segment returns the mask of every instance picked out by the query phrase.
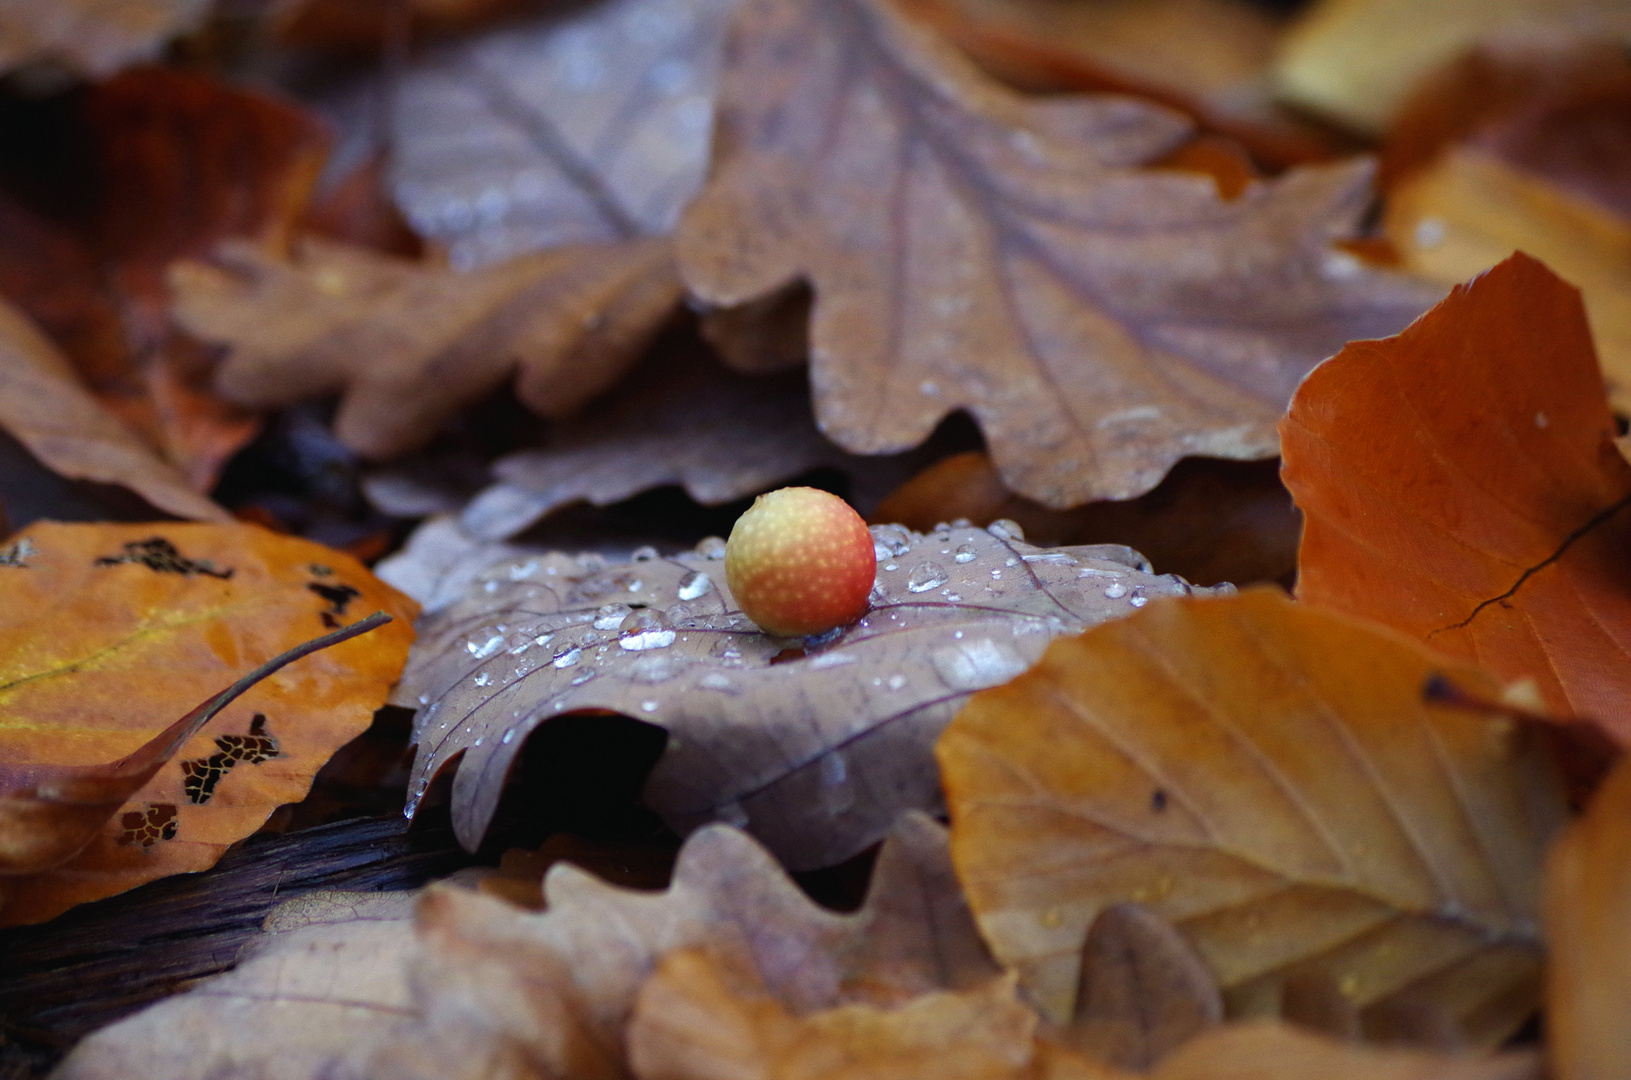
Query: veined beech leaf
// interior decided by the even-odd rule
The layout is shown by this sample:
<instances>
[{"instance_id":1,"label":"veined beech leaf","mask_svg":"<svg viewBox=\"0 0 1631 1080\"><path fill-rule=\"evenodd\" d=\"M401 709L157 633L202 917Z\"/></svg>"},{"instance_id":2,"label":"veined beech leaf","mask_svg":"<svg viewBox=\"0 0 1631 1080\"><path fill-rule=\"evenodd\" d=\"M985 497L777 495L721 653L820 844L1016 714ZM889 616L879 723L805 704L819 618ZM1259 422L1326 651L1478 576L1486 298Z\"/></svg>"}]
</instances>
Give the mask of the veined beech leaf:
<instances>
[{"instance_id":1,"label":"veined beech leaf","mask_svg":"<svg viewBox=\"0 0 1631 1080\"><path fill-rule=\"evenodd\" d=\"M1364 1015L1403 994L1448 1008L1474 1045L1495 1046L1525 1020L1538 1000L1542 947L1537 910L1543 852L1567 812L1549 745L1531 727L1426 702L1423 687L1434 673L1494 698L1495 680L1390 631L1290 600L1265 587L1232 597L1162 601L1054 645L1031 672L972 698L937 746L953 821L953 856L978 921L999 960L1016 968L1031 999L1056 1021L1072 1015L1083 937L1096 914L1116 902L1137 901L1173 924L1207 961L1233 1017L1275 1014L1286 981L1312 973L1330 978Z\"/></svg>"},{"instance_id":2,"label":"veined beech leaf","mask_svg":"<svg viewBox=\"0 0 1631 1080\"><path fill-rule=\"evenodd\" d=\"M1282 424L1285 481L1306 518L1299 559L1298 598L1386 623L1508 680L1534 679L1551 711L1595 718L1621 741L1631 740L1631 560L1631 467L1620 454L1579 293L1535 260L1519 253L1462 287L1396 338L1354 343L1309 375Z\"/></svg>"},{"instance_id":3,"label":"veined beech leaf","mask_svg":"<svg viewBox=\"0 0 1631 1080\"><path fill-rule=\"evenodd\" d=\"M13 884L0 923L35 923L80 902L107 896L158 877L210 867L226 847L257 829L279 805L301 799L317 770L337 748L364 731L404 663L416 607L343 553L247 525L155 524L68 525L41 523L14 537L0 561L0 755L13 770L42 770L114 760L137 751L195 703L247 668L377 609L396 621L363 639L338 645L251 688L207 729L188 738L78 855L61 865Z\"/></svg>"},{"instance_id":4,"label":"veined beech leaf","mask_svg":"<svg viewBox=\"0 0 1631 1080\"><path fill-rule=\"evenodd\" d=\"M834 865L879 839L900 810L940 806L939 780L929 747L969 693L1008 680L1037 660L1050 639L1135 610L1153 598L1190 592L1181 579L1151 574L1135 552L1111 546L1040 550L1020 540L1017 526L996 524L987 530L964 526L918 535L898 526L874 527L878 569L870 614L821 643L768 637L739 612L724 579L722 542L715 538L693 552L662 559L649 548L627 563L549 553L496 563L475 576L462 599L427 616L396 699L419 706L410 808L437 774L457 761L452 790L454 827L467 848L479 844L525 738L548 719L581 710L608 710L666 728L671 739L645 785L645 802L682 833L715 819L744 827L795 869Z\"/></svg>"},{"instance_id":5,"label":"veined beech leaf","mask_svg":"<svg viewBox=\"0 0 1631 1080\"><path fill-rule=\"evenodd\" d=\"M222 249L219 264L183 263L173 269L178 319L196 335L231 346L217 383L230 399L256 407L274 407L319 394L344 393L334 429L342 441L367 457L389 457L431 440L441 422L516 374L516 392L527 405L545 416L568 415L605 389L632 366L674 310L681 294L666 240L637 240L622 244L580 246L535 253L465 275L314 238L301 245L294 262L278 260L241 245Z\"/></svg>"},{"instance_id":6,"label":"veined beech leaf","mask_svg":"<svg viewBox=\"0 0 1631 1080\"><path fill-rule=\"evenodd\" d=\"M1369 269L1331 244L1354 231L1370 197L1368 165L1303 168L1224 200L1209 177L1142 169L1189 137L1189 123L1178 114L1131 97L1030 100L981 76L954 48L902 16L895 0L745 0L728 37L709 182L682 217L676 243L682 276L694 295L713 305L739 305L805 278L813 290L811 374L819 426L841 446L856 453L885 453L916 445L949 413L964 407L979 421L1003 479L1013 490L1057 508L1151 489L1181 456L1267 457L1277 449L1274 425L1302 374L1349 339L1394 331L1427 306L1438 289Z\"/></svg>"}]
</instances>

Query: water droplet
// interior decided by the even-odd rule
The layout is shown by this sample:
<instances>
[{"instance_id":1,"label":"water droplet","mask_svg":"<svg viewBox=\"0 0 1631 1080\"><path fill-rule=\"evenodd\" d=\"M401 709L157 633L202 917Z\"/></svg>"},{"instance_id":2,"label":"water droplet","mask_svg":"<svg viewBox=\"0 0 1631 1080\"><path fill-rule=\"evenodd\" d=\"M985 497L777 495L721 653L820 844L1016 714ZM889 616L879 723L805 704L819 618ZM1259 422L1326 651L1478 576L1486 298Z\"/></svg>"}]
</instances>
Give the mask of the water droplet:
<instances>
[{"instance_id":1,"label":"water droplet","mask_svg":"<svg viewBox=\"0 0 1631 1080\"><path fill-rule=\"evenodd\" d=\"M476 686L481 687L489 686L492 680L490 676L487 672L482 672L475 677L473 681Z\"/></svg>"},{"instance_id":2,"label":"water droplet","mask_svg":"<svg viewBox=\"0 0 1631 1080\"><path fill-rule=\"evenodd\" d=\"M887 682L888 690L895 691L902 689L906 684L907 680L906 676L899 674L894 674L888 677Z\"/></svg>"},{"instance_id":3,"label":"water droplet","mask_svg":"<svg viewBox=\"0 0 1631 1080\"><path fill-rule=\"evenodd\" d=\"M635 549L631 554L630 559L635 562L651 561L659 558L659 553L655 547L649 545L645 545Z\"/></svg>"},{"instance_id":4,"label":"water droplet","mask_svg":"<svg viewBox=\"0 0 1631 1080\"><path fill-rule=\"evenodd\" d=\"M547 645L554 637L554 632L550 632L539 635L534 638L534 644L540 646Z\"/></svg>"},{"instance_id":5,"label":"water droplet","mask_svg":"<svg viewBox=\"0 0 1631 1080\"><path fill-rule=\"evenodd\" d=\"M699 679L698 685L702 688L729 694L736 694L739 690L734 682L722 674L715 672L709 672Z\"/></svg>"},{"instance_id":6,"label":"water droplet","mask_svg":"<svg viewBox=\"0 0 1631 1080\"><path fill-rule=\"evenodd\" d=\"M948 579L948 573L940 564L932 562L925 562L919 564L910 571L907 583L909 591L916 593L925 592L943 585Z\"/></svg>"},{"instance_id":7,"label":"water droplet","mask_svg":"<svg viewBox=\"0 0 1631 1080\"><path fill-rule=\"evenodd\" d=\"M963 599L960 594L954 593L944 590L942 594L949 603L955 603L959 602Z\"/></svg>"},{"instance_id":8,"label":"water droplet","mask_svg":"<svg viewBox=\"0 0 1631 1080\"><path fill-rule=\"evenodd\" d=\"M484 659L496 652L503 645L504 639L503 634L489 633L489 635L480 639L472 638L466 642L466 648L471 655L478 659Z\"/></svg>"},{"instance_id":9,"label":"water droplet","mask_svg":"<svg viewBox=\"0 0 1631 1080\"><path fill-rule=\"evenodd\" d=\"M1129 604L1136 608L1142 607L1148 603L1148 597L1141 595L1134 595L1129 600Z\"/></svg>"},{"instance_id":10,"label":"water droplet","mask_svg":"<svg viewBox=\"0 0 1631 1080\"><path fill-rule=\"evenodd\" d=\"M606 604L596 610L593 625L596 630L614 630L619 628L627 616L633 609L627 604L614 604Z\"/></svg>"},{"instance_id":11,"label":"water droplet","mask_svg":"<svg viewBox=\"0 0 1631 1080\"><path fill-rule=\"evenodd\" d=\"M644 586L643 580L636 579L630 582L627 587L629 592L639 592L643 590Z\"/></svg>"},{"instance_id":12,"label":"water droplet","mask_svg":"<svg viewBox=\"0 0 1631 1080\"><path fill-rule=\"evenodd\" d=\"M997 538L1003 540L1024 541L1024 533L1022 527L1010 519L997 519L987 526L988 533Z\"/></svg>"},{"instance_id":13,"label":"water droplet","mask_svg":"<svg viewBox=\"0 0 1631 1080\"><path fill-rule=\"evenodd\" d=\"M499 584L496 580L489 580L484 583L484 590L488 593L493 593L497 591Z\"/></svg>"},{"instance_id":14,"label":"water droplet","mask_svg":"<svg viewBox=\"0 0 1631 1080\"><path fill-rule=\"evenodd\" d=\"M934 650L930 657L931 665L949 688L959 691L977 690L1007 682L1027 669L1027 663L1013 648L986 638L982 638Z\"/></svg>"},{"instance_id":15,"label":"water droplet","mask_svg":"<svg viewBox=\"0 0 1631 1080\"><path fill-rule=\"evenodd\" d=\"M1112 599L1118 599L1126 595L1127 589L1125 585L1120 582L1114 582L1105 588L1103 595L1107 598Z\"/></svg>"},{"instance_id":16,"label":"water droplet","mask_svg":"<svg viewBox=\"0 0 1631 1080\"><path fill-rule=\"evenodd\" d=\"M978 558L978 553L972 544L962 544L956 550L954 556L954 562L961 564L965 564L973 561Z\"/></svg>"},{"instance_id":17,"label":"water droplet","mask_svg":"<svg viewBox=\"0 0 1631 1080\"><path fill-rule=\"evenodd\" d=\"M427 694L420 694L418 697L418 701L421 706L425 705L429 702L429 698Z\"/></svg>"},{"instance_id":18,"label":"water droplet","mask_svg":"<svg viewBox=\"0 0 1631 1080\"><path fill-rule=\"evenodd\" d=\"M906 553L912 547L912 535L905 527L897 524L873 526L871 530L875 543L875 551L880 545L885 551L877 557L881 559L893 555L897 556Z\"/></svg>"},{"instance_id":19,"label":"water droplet","mask_svg":"<svg viewBox=\"0 0 1631 1080\"><path fill-rule=\"evenodd\" d=\"M678 586L677 595L681 601L692 601L701 597L714 587L712 581L708 575L699 571L690 573L683 578Z\"/></svg>"},{"instance_id":20,"label":"water droplet","mask_svg":"<svg viewBox=\"0 0 1631 1080\"><path fill-rule=\"evenodd\" d=\"M993 580L1001 579L1002 575L1002 570L998 568L994 568L990 571L990 575Z\"/></svg>"},{"instance_id":21,"label":"water droplet","mask_svg":"<svg viewBox=\"0 0 1631 1080\"><path fill-rule=\"evenodd\" d=\"M584 552L576 555L576 561L583 569L592 571L603 568L607 562L605 556L597 552Z\"/></svg>"},{"instance_id":22,"label":"water droplet","mask_svg":"<svg viewBox=\"0 0 1631 1080\"><path fill-rule=\"evenodd\" d=\"M726 542L722 538L715 536L708 536L697 543L695 550L697 555L710 560L719 560L725 558Z\"/></svg>"},{"instance_id":23,"label":"water droplet","mask_svg":"<svg viewBox=\"0 0 1631 1080\"><path fill-rule=\"evenodd\" d=\"M1026 563L1036 563L1066 565L1074 566L1078 562L1075 558L1067 553L1055 551L1049 551L1021 556Z\"/></svg>"},{"instance_id":24,"label":"water droplet","mask_svg":"<svg viewBox=\"0 0 1631 1080\"><path fill-rule=\"evenodd\" d=\"M655 700L648 700L641 703L641 709L646 712L653 712L659 707L659 702Z\"/></svg>"},{"instance_id":25,"label":"water droplet","mask_svg":"<svg viewBox=\"0 0 1631 1080\"><path fill-rule=\"evenodd\" d=\"M638 651L665 648L673 644L677 633L670 629L654 629L625 634L619 638L619 646L626 651Z\"/></svg>"},{"instance_id":26,"label":"water droplet","mask_svg":"<svg viewBox=\"0 0 1631 1080\"><path fill-rule=\"evenodd\" d=\"M473 747L478 747L482 746L485 740L483 736L475 738L472 744Z\"/></svg>"},{"instance_id":27,"label":"water droplet","mask_svg":"<svg viewBox=\"0 0 1631 1080\"><path fill-rule=\"evenodd\" d=\"M831 651L818 654L808 660L808 667L815 669L825 669L853 664L857 659L847 652Z\"/></svg>"},{"instance_id":28,"label":"water droplet","mask_svg":"<svg viewBox=\"0 0 1631 1080\"><path fill-rule=\"evenodd\" d=\"M555 656L552 661L552 665L558 669L565 669L575 666L579 661L582 650L578 647L572 647Z\"/></svg>"},{"instance_id":29,"label":"water droplet","mask_svg":"<svg viewBox=\"0 0 1631 1080\"><path fill-rule=\"evenodd\" d=\"M585 668L572 678L571 685L575 686L579 686L597 677L598 673L592 668Z\"/></svg>"},{"instance_id":30,"label":"water droplet","mask_svg":"<svg viewBox=\"0 0 1631 1080\"><path fill-rule=\"evenodd\" d=\"M534 574L539 566L537 560L533 559L524 563L512 565L508 571L508 575L512 581L524 580Z\"/></svg>"},{"instance_id":31,"label":"water droplet","mask_svg":"<svg viewBox=\"0 0 1631 1080\"><path fill-rule=\"evenodd\" d=\"M508 744L512 743L516 735L516 730L512 728L505 731L501 739L502 744L508 745Z\"/></svg>"},{"instance_id":32,"label":"water droplet","mask_svg":"<svg viewBox=\"0 0 1631 1080\"><path fill-rule=\"evenodd\" d=\"M898 564L894 562L890 562L883 566L883 570L892 572L898 570Z\"/></svg>"}]
</instances>

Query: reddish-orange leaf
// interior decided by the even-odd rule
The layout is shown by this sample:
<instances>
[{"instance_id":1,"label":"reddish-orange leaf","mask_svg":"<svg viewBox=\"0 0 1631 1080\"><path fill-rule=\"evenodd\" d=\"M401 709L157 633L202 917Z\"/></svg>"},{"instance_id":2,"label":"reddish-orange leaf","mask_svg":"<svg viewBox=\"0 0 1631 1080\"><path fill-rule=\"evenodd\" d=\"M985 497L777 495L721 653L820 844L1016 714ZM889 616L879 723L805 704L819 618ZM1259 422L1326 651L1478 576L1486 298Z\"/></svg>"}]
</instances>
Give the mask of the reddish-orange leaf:
<instances>
[{"instance_id":1,"label":"reddish-orange leaf","mask_svg":"<svg viewBox=\"0 0 1631 1080\"><path fill-rule=\"evenodd\" d=\"M256 664L379 608L397 617L389 627L275 675L251 690L182 746L70 862L16 884L0 922L31 922L167 874L205 869L232 843L258 828L277 806L303 797L315 772L336 749L365 729L405 659L415 607L343 553L247 525L148 524L39 525L19 535L0 556L0 759L18 771L108 762L135 752L194 705Z\"/></svg>"},{"instance_id":2,"label":"reddish-orange leaf","mask_svg":"<svg viewBox=\"0 0 1631 1080\"><path fill-rule=\"evenodd\" d=\"M1381 621L1425 640L1439 650L1470 659L1506 680L1535 679L1549 708L1599 719L1622 741L1631 737L1631 467L1619 453L1579 293L1532 258L1519 254L1463 286L1400 335L1381 341L1355 341L1304 380L1281 427L1285 480L1305 515L1298 597Z\"/></svg>"}]
</instances>

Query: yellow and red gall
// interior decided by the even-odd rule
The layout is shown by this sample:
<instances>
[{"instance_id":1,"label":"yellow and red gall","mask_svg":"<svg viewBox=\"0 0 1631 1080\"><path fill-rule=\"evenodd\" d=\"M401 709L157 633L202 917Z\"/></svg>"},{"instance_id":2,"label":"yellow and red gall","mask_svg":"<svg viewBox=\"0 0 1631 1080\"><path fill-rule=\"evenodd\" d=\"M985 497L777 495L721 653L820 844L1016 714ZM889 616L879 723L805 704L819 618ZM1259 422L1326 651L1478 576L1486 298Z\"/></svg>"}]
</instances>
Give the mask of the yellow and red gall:
<instances>
[{"instance_id":1,"label":"yellow and red gall","mask_svg":"<svg viewBox=\"0 0 1631 1080\"><path fill-rule=\"evenodd\" d=\"M725 568L728 585L742 611L766 632L780 637L819 634L854 621L866 613L877 567L873 540L862 518L840 498L812 487L783 488L763 495L736 521L726 545Z\"/></svg>"}]
</instances>

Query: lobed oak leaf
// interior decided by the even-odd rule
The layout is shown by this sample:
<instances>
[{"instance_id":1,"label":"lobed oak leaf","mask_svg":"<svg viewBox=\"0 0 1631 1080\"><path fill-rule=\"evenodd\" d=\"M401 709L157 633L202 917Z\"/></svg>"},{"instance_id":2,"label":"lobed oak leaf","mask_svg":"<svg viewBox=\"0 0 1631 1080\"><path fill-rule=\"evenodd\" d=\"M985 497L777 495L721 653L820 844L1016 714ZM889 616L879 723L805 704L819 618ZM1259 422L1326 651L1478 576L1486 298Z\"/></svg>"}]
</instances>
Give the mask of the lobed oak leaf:
<instances>
[{"instance_id":1,"label":"lobed oak leaf","mask_svg":"<svg viewBox=\"0 0 1631 1080\"><path fill-rule=\"evenodd\" d=\"M1542 953L1537 909L1542 853L1567 811L1546 743L1529 728L1424 701L1429 674L1495 696L1493 680L1389 631L1291 601L1267 587L1224 598L1167 600L1052 645L1037 667L1009 683L974 696L937 745L953 821L953 856L973 910L998 959L1018 971L1029 999L1056 1022L1073 1015L1083 940L1096 913L1117 902L1138 901L1174 925L1207 961L1233 1017L1274 1015L1287 981L1308 973L1330 977L1364 1017L1403 995L1444 1006L1458 1019L1472 1045L1495 1046L1525 1020L1537 1001Z\"/></svg>"},{"instance_id":2,"label":"lobed oak leaf","mask_svg":"<svg viewBox=\"0 0 1631 1080\"><path fill-rule=\"evenodd\" d=\"M858 488L888 487L909 473L913 458L862 459L845 453L821 436L811 416L806 378L802 372L752 378L727 370L699 347L652 357L630 376L625 388L550 430L544 448L511 453L492 463L495 482L476 495L459 513L460 526L476 540L509 539L559 508L582 500L601 507L667 484L679 484L699 504L716 505L774 488L818 466L837 467L862 480Z\"/></svg>"},{"instance_id":3,"label":"lobed oak leaf","mask_svg":"<svg viewBox=\"0 0 1631 1080\"><path fill-rule=\"evenodd\" d=\"M168 40L200 24L208 12L208 0L117 0L10 0L0 12L0 71L9 71L31 63L57 63L89 76L104 77L129 64L154 59Z\"/></svg>"},{"instance_id":4,"label":"lobed oak leaf","mask_svg":"<svg viewBox=\"0 0 1631 1080\"><path fill-rule=\"evenodd\" d=\"M1282 425L1285 481L1306 518L1299 560L1298 598L1386 623L1510 681L1535 679L1549 710L1597 719L1621 742L1631 737L1631 571L1623 555L1631 541L1631 465L1620 455L1579 294L1537 261L1519 253L1462 287L1398 337L1352 344L1308 376Z\"/></svg>"},{"instance_id":5,"label":"lobed oak leaf","mask_svg":"<svg viewBox=\"0 0 1631 1080\"><path fill-rule=\"evenodd\" d=\"M1622 1022L1624 1002L1631 991L1631 941L1631 846L1625 824L1631 805L1631 766L1623 757L1597 791L1584 817L1573 823L1549 856L1545 897L1545 925L1550 950L1547 979L1547 1053L1555 1080L1592 1080L1625 1074L1631 1067L1631 1040Z\"/></svg>"},{"instance_id":6,"label":"lobed oak leaf","mask_svg":"<svg viewBox=\"0 0 1631 1080\"><path fill-rule=\"evenodd\" d=\"M832 638L802 642L766 636L738 610L725 581L722 541L705 541L698 551L661 559L649 548L627 562L545 553L488 566L470 582L465 597L425 618L397 700L418 703L410 810L435 776L458 762L452 788L453 827L468 849L479 844L524 742L543 722L582 710L606 710L665 728L671 738L645 784L644 801L681 834L714 819L740 824L796 870L839 863L879 839L900 810L940 805L939 780L927 748L970 692L1009 680L1039 658L1050 639L1135 610L1155 597L1190 592L1183 580L1151 574L1136 553L1112 546L1041 550L1023 542L1010 522L985 530L960 525L922 536L895 525L873 528L879 564L870 613Z\"/></svg>"},{"instance_id":7,"label":"lobed oak leaf","mask_svg":"<svg viewBox=\"0 0 1631 1080\"><path fill-rule=\"evenodd\" d=\"M525 404L547 417L572 413L624 374L670 317L681 295L665 240L638 240L616 245L563 248L529 255L471 273L458 274L313 238L302 244L293 262L280 261L244 247L224 248L218 266L184 262L173 269L177 319L194 334L232 346L216 380L223 394L254 407L280 406L313 395L344 391L334 430L343 442L368 457L391 457L432 439L440 422L489 392L516 370L516 391Z\"/></svg>"},{"instance_id":8,"label":"lobed oak leaf","mask_svg":"<svg viewBox=\"0 0 1631 1080\"><path fill-rule=\"evenodd\" d=\"M158 877L207 868L233 843L257 829L275 808L304 796L314 774L335 750L365 729L398 673L412 635L414 605L341 552L246 525L148 524L63 525L44 523L18 534L0 566L0 757L16 769L44 770L118 758L141 747L178 715L250 664L267 660L320 632L355 620L357 608L386 610L398 621L362 642L348 643L251 688L211 729L191 736L77 856L54 869L14 883L0 923L40 922L80 902L107 896Z\"/></svg>"},{"instance_id":9,"label":"lobed oak leaf","mask_svg":"<svg viewBox=\"0 0 1631 1080\"><path fill-rule=\"evenodd\" d=\"M1161 107L1128 98L1028 100L983 78L947 44L901 17L894 0L750 0L740 8L728 43L709 183L685 211L676 240L681 273L692 293L711 305L741 304L804 278L815 292L810 337L817 420L828 437L855 453L883 453L915 445L948 413L964 407L981 423L1002 478L1013 490L1055 507L1140 494L1182 456L1265 457L1276 451L1274 423L1304 372L1347 340L1393 330L1426 307L1435 289L1368 269L1330 245L1354 229L1370 195L1367 165L1303 168L1224 201L1208 177L1141 169L1188 138L1188 122Z\"/></svg>"},{"instance_id":10,"label":"lobed oak leaf","mask_svg":"<svg viewBox=\"0 0 1631 1080\"><path fill-rule=\"evenodd\" d=\"M0 424L46 466L66 477L119 485L135 492L158 509L186 518L226 520L226 511L191 487L179 472L127 426L107 411L80 382L67 358L24 314L0 299Z\"/></svg>"},{"instance_id":11,"label":"lobed oak leaf","mask_svg":"<svg viewBox=\"0 0 1631 1080\"><path fill-rule=\"evenodd\" d=\"M396 88L392 177L396 200L418 233L447 247L452 265L463 271L546 248L668 234L704 176L723 29L738 0L607 0L439 47L407 71Z\"/></svg>"}]
</instances>

